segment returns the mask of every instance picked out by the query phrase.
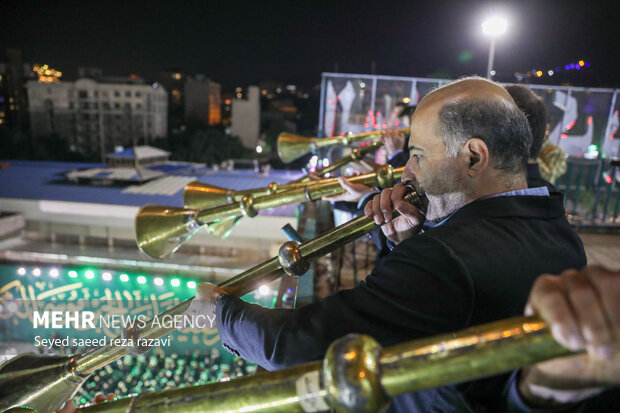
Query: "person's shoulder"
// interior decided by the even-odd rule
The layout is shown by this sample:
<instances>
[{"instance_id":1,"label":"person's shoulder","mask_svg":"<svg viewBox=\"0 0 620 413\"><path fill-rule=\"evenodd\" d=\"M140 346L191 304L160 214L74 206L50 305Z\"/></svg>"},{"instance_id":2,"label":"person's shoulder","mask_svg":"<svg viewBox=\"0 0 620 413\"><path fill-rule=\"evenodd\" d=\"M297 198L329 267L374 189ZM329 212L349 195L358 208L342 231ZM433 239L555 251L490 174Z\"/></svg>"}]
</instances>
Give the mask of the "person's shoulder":
<instances>
[{"instance_id":1,"label":"person's shoulder","mask_svg":"<svg viewBox=\"0 0 620 413\"><path fill-rule=\"evenodd\" d=\"M437 227L425 229L419 234L404 241L397 245L394 249L386 258L390 257L394 258L401 254L405 257L432 257L450 261L452 260L459 261L454 253L454 245L462 242L469 243L474 242L477 222L473 220L451 224L449 221Z\"/></svg>"}]
</instances>

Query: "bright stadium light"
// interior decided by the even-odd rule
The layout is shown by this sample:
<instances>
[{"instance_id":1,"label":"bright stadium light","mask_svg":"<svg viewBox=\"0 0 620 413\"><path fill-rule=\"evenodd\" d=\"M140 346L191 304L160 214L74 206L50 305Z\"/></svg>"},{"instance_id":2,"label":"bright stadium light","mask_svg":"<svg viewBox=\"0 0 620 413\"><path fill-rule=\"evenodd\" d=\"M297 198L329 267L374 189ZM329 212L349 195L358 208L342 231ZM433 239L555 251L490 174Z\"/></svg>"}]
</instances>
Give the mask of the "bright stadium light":
<instances>
[{"instance_id":1,"label":"bright stadium light","mask_svg":"<svg viewBox=\"0 0 620 413\"><path fill-rule=\"evenodd\" d=\"M500 35L506 32L507 26L508 24L505 18L494 16L485 20L482 25L482 30L485 35L490 36L491 40L489 54L487 69L487 78L492 78L493 65L495 50L495 39Z\"/></svg>"},{"instance_id":2,"label":"bright stadium light","mask_svg":"<svg viewBox=\"0 0 620 413\"><path fill-rule=\"evenodd\" d=\"M491 36L496 36L505 33L507 28L507 21L503 18L498 16L494 16L485 20L482 25L483 34Z\"/></svg>"}]
</instances>

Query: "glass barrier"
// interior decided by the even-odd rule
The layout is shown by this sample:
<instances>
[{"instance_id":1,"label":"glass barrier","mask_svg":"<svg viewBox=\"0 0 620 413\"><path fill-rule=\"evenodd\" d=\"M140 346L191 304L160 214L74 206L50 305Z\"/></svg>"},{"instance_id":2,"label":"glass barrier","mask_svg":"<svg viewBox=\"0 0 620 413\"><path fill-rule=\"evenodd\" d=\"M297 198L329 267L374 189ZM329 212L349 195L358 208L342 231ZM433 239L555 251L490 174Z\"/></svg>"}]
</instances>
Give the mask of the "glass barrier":
<instances>
[{"instance_id":1,"label":"glass barrier","mask_svg":"<svg viewBox=\"0 0 620 413\"><path fill-rule=\"evenodd\" d=\"M427 94L434 89L451 81L446 79L413 78L336 73L323 73L319 122L319 136L331 136L342 135L349 132L359 133L382 129L403 127L395 115L394 109L397 103L401 102L407 105L415 105ZM587 153L599 152L603 157L616 157L620 155L620 139L614 139L619 123L620 103L617 98L618 90L611 89L558 86L529 85L544 101L549 114L550 142L559 146L570 156L582 156Z\"/></svg>"}]
</instances>

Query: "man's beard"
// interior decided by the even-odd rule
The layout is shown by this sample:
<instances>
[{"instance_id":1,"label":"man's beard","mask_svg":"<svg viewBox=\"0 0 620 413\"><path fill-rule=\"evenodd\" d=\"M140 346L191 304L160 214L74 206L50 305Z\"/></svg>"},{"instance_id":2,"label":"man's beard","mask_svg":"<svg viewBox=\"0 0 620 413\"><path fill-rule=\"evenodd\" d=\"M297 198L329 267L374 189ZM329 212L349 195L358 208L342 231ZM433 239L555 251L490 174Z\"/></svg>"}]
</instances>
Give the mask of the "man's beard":
<instances>
[{"instance_id":1,"label":"man's beard","mask_svg":"<svg viewBox=\"0 0 620 413\"><path fill-rule=\"evenodd\" d=\"M429 200L428 209L426 215L427 219L432 222L439 222L467 203L467 194L465 186L454 159L447 159L429 178L424 180L424 182L420 182Z\"/></svg>"}]
</instances>

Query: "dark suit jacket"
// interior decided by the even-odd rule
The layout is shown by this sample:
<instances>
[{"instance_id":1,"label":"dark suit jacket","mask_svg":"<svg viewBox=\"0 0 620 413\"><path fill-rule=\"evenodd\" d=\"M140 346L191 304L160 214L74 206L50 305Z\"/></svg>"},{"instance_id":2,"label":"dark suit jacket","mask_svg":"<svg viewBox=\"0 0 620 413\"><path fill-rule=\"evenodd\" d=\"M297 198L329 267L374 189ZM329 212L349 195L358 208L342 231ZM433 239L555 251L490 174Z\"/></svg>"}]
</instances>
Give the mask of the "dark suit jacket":
<instances>
[{"instance_id":1,"label":"dark suit jacket","mask_svg":"<svg viewBox=\"0 0 620 413\"><path fill-rule=\"evenodd\" d=\"M230 351L271 370L322 358L329 344L336 339L350 333L366 334L374 337L384 346L418 338L459 330L470 326L523 314L524 307L534 280L542 273L556 274L568 268L582 268L586 259L581 241L566 220L561 196L557 194L549 197L525 196L506 196L475 201L458 210L446 223L400 243L359 286L295 310L265 309L231 296L224 296L216 306L217 326L223 345ZM460 402L465 409L464 397L472 404L495 404L491 394L499 395L507 377L463 384L457 393L451 386L430 393L418 392L415 397L400 396L393 399L393 406L407 408L403 411L431 411Z\"/></svg>"}]
</instances>

